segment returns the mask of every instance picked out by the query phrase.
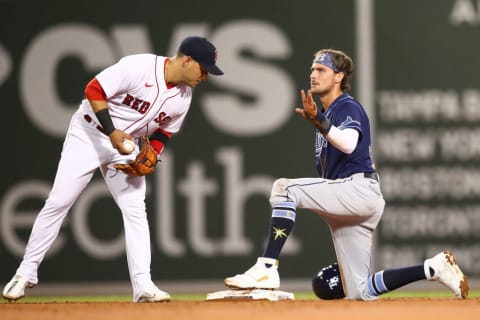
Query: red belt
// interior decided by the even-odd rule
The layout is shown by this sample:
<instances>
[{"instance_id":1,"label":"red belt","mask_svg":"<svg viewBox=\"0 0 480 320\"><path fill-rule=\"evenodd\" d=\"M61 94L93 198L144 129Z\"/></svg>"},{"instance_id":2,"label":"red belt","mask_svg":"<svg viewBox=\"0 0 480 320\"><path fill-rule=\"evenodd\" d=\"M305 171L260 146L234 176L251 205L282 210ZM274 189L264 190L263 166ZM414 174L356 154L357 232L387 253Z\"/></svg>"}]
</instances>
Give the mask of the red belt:
<instances>
[{"instance_id":1,"label":"red belt","mask_svg":"<svg viewBox=\"0 0 480 320\"><path fill-rule=\"evenodd\" d=\"M94 122L94 121L90 115L86 114L85 113L83 117L88 123L92 123L90 124L95 125L96 129L100 131L101 133L105 134L103 127L102 127Z\"/></svg>"}]
</instances>

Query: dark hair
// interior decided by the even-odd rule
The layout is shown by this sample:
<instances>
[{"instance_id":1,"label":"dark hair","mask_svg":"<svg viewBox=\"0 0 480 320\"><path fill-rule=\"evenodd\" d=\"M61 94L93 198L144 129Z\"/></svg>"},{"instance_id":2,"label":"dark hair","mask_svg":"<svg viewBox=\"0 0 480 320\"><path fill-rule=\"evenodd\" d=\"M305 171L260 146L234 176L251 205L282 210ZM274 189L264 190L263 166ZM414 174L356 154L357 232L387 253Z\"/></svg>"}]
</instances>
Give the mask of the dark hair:
<instances>
[{"instance_id":1,"label":"dark hair","mask_svg":"<svg viewBox=\"0 0 480 320\"><path fill-rule=\"evenodd\" d=\"M322 54L331 54L333 58L333 62L339 71L344 73L343 79L341 83L341 90L345 92L349 90L351 86L349 82L353 74L354 66L352 59L348 55L341 51L332 49L323 49L316 52L314 56L315 58Z\"/></svg>"}]
</instances>

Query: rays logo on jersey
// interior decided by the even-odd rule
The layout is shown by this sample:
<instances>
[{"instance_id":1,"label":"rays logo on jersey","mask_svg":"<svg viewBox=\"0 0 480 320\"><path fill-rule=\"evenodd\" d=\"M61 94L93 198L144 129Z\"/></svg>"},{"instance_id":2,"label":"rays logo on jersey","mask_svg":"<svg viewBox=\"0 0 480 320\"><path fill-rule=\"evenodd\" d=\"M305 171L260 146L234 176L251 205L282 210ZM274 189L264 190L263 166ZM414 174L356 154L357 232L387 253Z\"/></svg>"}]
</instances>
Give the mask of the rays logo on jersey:
<instances>
[{"instance_id":1,"label":"rays logo on jersey","mask_svg":"<svg viewBox=\"0 0 480 320\"><path fill-rule=\"evenodd\" d=\"M361 123L358 121L352 119L351 116L347 116L346 120L341 123L338 127L341 131L342 130L346 128L361 127Z\"/></svg>"},{"instance_id":2,"label":"rays logo on jersey","mask_svg":"<svg viewBox=\"0 0 480 320\"><path fill-rule=\"evenodd\" d=\"M321 156L320 155L322 151L322 149L327 147L328 142L326 138L322 135L318 129L316 132L315 151L315 155L317 158Z\"/></svg>"}]
</instances>

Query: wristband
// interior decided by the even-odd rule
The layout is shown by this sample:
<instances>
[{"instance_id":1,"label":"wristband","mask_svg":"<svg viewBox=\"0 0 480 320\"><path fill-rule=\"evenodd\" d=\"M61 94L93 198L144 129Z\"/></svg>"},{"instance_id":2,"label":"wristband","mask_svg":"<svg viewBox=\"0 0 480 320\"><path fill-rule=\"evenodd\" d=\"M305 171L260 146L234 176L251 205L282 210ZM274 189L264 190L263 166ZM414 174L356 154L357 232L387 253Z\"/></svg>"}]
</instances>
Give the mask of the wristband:
<instances>
[{"instance_id":1,"label":"wristband","mask_svg":"<svg viewBox=\"0 0 480 320\"><path fill-rule=\"evenodd\" d=\"M332 125L331 124L328 118L326 118L324 114L321 112L317 112L316 121L315 120L315 125L323 135L327 135Z\"/></svg>"},{"instance_id":2,"label":"wristband","mask_svg":"<svg viewBox=\"0 0 480 320\"><path fill-rule=\"evenodd\" d=\"M102 126L105 133L108 137L114 130L115 132L115 128L111 118L107 107L96 112L95 114L98 120Z\"/></svg>"}]
</instances>

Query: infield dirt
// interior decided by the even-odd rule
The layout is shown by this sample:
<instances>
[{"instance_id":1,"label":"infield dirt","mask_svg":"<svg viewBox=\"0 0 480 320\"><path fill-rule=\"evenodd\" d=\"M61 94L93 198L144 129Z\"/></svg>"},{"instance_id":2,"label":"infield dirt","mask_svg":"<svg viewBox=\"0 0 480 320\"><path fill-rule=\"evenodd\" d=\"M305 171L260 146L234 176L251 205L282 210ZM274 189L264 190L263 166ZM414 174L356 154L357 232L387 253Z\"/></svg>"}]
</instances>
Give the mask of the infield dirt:
<instances>
[{"instance_id":1,"label":"infield dirt","mask_svg":"<svg viewBox=\"0 0 480 320\"><path fill-rule=\"evenodd\" d=\"M271 320L294 319L347 319L364 320L431 319L480 319L480 298L473 298L460 301L453 299L416 299L383 299L375 301L331 301L309 300L282 301L276 302L260 301L174 301L166 303L138 304L128 302L108 303L99 302L77 303L0 303L0 319L5 320L15 319L30 320L54 320L58 319L79 320L99 319L104 320L140 320L161 319L190 320L196 319L203 320L219 320L254 319Z\"/></svg>"}]
</instances>

